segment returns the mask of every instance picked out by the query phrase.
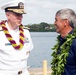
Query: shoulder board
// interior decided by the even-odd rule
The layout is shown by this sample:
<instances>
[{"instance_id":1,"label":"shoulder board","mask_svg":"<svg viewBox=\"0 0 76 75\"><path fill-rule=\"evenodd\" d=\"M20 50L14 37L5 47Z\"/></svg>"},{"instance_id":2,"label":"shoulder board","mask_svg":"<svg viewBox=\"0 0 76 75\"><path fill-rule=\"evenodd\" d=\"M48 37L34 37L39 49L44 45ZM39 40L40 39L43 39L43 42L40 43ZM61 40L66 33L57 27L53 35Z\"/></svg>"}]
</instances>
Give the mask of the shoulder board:
<instances>
[{"instance_id":1,"label":"shoulder board","mask_svg":"<svg viewBox=\"0 0 76 75\"><path fill-rule=\"evenodd\" d=\"M29 30L31 28L23 26L24 29L28 29Z\"/></svg>"}]
</instances>

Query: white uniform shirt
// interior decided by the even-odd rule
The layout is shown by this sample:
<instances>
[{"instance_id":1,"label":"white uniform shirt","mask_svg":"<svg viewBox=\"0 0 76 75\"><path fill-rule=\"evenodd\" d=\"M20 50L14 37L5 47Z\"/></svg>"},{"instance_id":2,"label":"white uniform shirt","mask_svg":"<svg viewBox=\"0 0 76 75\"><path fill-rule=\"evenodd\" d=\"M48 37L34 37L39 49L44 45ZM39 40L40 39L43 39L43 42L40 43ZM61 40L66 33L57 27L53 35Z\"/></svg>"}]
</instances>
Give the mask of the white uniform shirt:
<instances>
[{"instance_id":1,"label":"white uniform shirt","mask_svg":"<svg viewBox=\"0 0 76 75\"><path fill-rule=\"evenodd\" d=\"M29 31L26 29L24 29L25 42L23 48L21 50L17 50L13 48L13 47L8 40L5 35L3 31L0 31L0 69L3 70L18 70L22 69L27 68L27 59L29 55L29 52L27 55L27 52L32 50L33 49L33 45L30 35ZM19 43L19 28L18 28L15 30L10 30L6 22L6 25L9 31L13 38L16 42L18 45Z\"/></svg>"}]
</instances>

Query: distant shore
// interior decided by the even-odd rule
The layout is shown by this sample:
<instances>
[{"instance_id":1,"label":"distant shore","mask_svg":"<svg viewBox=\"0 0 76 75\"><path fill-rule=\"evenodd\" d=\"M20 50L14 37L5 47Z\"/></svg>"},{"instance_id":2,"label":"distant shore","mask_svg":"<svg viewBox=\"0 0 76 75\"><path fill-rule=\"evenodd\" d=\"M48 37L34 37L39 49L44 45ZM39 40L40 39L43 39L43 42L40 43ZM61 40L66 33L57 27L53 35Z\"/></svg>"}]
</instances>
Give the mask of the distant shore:
<instances>
[{"instance_id":1,"label":"distant shore","mask_svg":"<svg viewBox=\"0 0 76 75\"><path fill-rule=\"evenodd\" d=\"M30 75L43 75L43 68L28 68L28 70L30 73ZM49 66L47 69L47 75L51 75L52 70L51 69Z\"/></svg>"}]
</instances>

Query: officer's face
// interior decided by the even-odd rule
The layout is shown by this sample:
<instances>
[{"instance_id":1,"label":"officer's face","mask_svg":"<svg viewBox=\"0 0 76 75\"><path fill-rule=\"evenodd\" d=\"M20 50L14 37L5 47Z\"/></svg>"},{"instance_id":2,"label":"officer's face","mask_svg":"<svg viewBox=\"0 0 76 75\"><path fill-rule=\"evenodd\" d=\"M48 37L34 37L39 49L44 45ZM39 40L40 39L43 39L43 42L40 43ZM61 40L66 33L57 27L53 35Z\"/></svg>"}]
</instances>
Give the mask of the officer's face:
<instances>
[{"instance_id":1,"label":"officer's face","mask_svg":"<svg viewBox=\"0 0 76 75\"><path fill-rule=\"evenodd\" d=\"M9 22L10 20L10 23L18 26L21 25L22 20L23 16L22 14L18 14L13 12L7 12L6 15L8 19Z\"/></svg>"}]
</instances>

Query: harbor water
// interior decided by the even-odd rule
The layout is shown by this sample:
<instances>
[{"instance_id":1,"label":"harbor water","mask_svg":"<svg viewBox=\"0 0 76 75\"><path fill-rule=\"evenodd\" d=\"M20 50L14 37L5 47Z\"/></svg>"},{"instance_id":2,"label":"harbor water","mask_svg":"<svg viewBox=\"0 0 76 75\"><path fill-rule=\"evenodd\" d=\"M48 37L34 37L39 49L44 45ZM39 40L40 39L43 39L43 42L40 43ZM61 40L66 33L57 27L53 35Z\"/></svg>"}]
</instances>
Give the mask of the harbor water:
<instances>
[{"instance_id":1,"label":"harbor water","mask_svg":"<svg viewBox=\"0 0 76 75\"><path fill-rule=\"evenodd\" d=\"M32 67L30 68L35 68L42 67L42 64L43 60L47 60L48 64L48 67L52 66L50 65L52 58L51 53L54 51L50 48L52 48L56 42L56 38L58 34L55 32L31 32L30 31L31 35L33 41L34 47L32 51L31 50L30 55L28 61L28 66Z\"/></svg>"}]
</instances>

